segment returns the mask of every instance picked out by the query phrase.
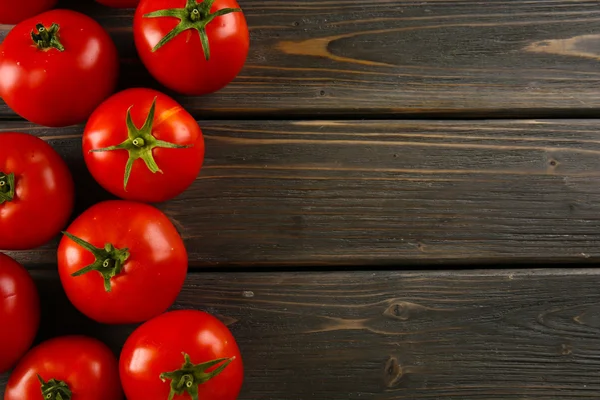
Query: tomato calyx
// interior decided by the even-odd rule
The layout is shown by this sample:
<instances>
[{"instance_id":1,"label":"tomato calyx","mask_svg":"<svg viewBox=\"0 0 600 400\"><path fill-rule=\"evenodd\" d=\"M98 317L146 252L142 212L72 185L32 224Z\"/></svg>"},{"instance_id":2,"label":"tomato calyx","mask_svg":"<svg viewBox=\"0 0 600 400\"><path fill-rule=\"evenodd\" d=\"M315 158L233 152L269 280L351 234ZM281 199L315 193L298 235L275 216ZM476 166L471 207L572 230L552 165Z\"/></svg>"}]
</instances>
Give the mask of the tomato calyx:
<instances>
[{"instance_id":1,"label":"tomato calyx","mask_svg":"<svg viewBox=\"0 0 600 400\"><path fill-rule=\"evenodd\" d=\"M54 23L47 29L42 23L36 25L36 30L31 31L31 37L34 43L39 50L47 51L53 48L59 51L64 51L64 47L60 41L59 38L58 32L60 28L59 24Z\"/></svg>"},{"instance_id":2,"label":"tomato calyx","mask_svg":"<svg viewBox=\"0 0 600 400\"><path fill-rule=\"evenodd\" d=\"M175 371L162 373L160 376L161 381L171 380L170 386L171 390L169 395L168 400L172 400L175 395L182 395L187 392L193 400L199 400L198 393L198 386L207 382L222 372L235 358L221 358L198 364L192 364L189 354L182 353L185 361L180 369ZM221 363L223 363L211 372L206 372L206 370Z\"/></svg>"},{"instance_id":3,"label":"tomato calyx","mask_svg":"<svg viewBox=\"0 0 600 400\"><path fill-rule=\"evenodd\" d=\"M41 390L43 399L48 400L71 400L72 396L72 393L68 385L64 381L53 379L51 379L46 383L41 376L37 373L37 377L41 385Z\"/></svg>"},{"instance_id":4,"label":"tomato calyx","mask_svg":"<svg viewBox=\"0 0 600 400\"><path fill-rule=\"evenodd\" d=\"M15 193L15 180L14 173L6 174L0 171L0 205L5 202L9 202L13 200Z\"/></svg>"},{"instance_id":5,"label":"tomato calyx","mask_svg":"<svg viewBox=\"0 0 600 400\"><path fill-rule=\"evenodd\" d=\"M199 3L195 0L187 0L186 6L182 8L165 9L152 12L144 15L144 18L175 17L180 19L179 24L160 40L151 52L155 52L175 37L186 30L191 29L196 29L199 34L206 62L210 60L210 48L208 36L206 30L206 26L216 18L227 14L242 11L240 8L225 8L212 13L210 11L215 0L204 0Z\"/></svg>"},{"instance_id":6,"label":"tomato calyx","mask_svg":"<svg viewBox=\"0 0 600 400\"><path fill-rule=\"evenodd\" d=\"M103 277L104 283L105 292L111 292L112 289L110 279L121 273L123 265L130 255L128 248L120 249L115 248L111 243L105 244L104 248L98 248L83 240L67 232L62 233L85 249L91 252L95 257L95 261L91 264L70 275L74 277L80 276L91 271L97 271Z\"/></svg>"},{"instance_id":7,"label":"tomato calyx","mask_svg":"<svg viewBox=\"0 0 600 400\"><path fill-rule=\"evenodd\" d=\"M124 181L124 188L127 192L127 186L133 164L137 159L141 158L152 173L163 172L158 166L153 156L153 148L188 148L192 145L180 145L156 139L152 133L156 104L157 97L155 97L149 112L145 121L141 128L137 128L132 120L131 113L132 104L127 111L126 124L128 132L128 139L118 145L97 149L90 150L90 152L99 152L119 150L127 150L130 154L125 168Z\"/></svg>"}]
</instances>

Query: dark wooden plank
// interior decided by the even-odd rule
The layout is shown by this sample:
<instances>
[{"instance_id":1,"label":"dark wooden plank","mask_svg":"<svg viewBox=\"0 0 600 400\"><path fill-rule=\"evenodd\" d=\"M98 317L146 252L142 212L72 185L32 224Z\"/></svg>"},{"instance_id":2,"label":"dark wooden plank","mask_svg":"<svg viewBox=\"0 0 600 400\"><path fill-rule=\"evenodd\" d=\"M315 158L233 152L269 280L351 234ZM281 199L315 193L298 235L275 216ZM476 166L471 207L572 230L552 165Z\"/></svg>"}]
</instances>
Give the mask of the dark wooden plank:
<instances>
[{"instance_id":1,"label":"dark wooden plank","mask_svg":"<svg viewBox=\"0 0 600 400\"><path fill-rule=\"evenodd\" d=\"M236 81L220 93L205 97L177 97L181 102L200 119L228 116L318 115L415 114L440 115L552 115L563 110L595 116L600 105L598 59L600 55L600 11L596 0L467 1L311 0L296 1L278 0L240 0L252 29L252 47L247 66ZM132 39L132 10L113 10L85 2L72 0L61 3L92 15L107 28L118 44L123 61L122 86L148 85L158 87L139 64ZM0 40L5 36L10 26L0 26ZM0 116L14 115L2 104Z\"/></svg>"},{"instance_id":2,"label":"dark wooden plank","mask_svg":"<svg viewBox=\"0 0 600 400\"><path fill-rule=\"evenodd\" d=\"M308 399L478 399L482 400L535 399L598 399L600 393L600 271L595 270L570 270L443 272L387 272L191 274L174 308L199 308L217 315L229 324L240 345L246 368L246 379L241 399L303 400ZM70 308L54 275L35 273L44 297L44 329L39 339L70 333L84 333L105 340L117 353L133 326L105 326L90 323ZM0 387L6 381L0 377Z\"/></svg>"},{"instance_id":3,"label":"dark wooden plank","mask_svg":"<svg viewBox=\"0 0 600 400\"><path fill-rule=\"evenodd\" d=\"M172 218L186 240L192 267L227 265L322 265L490 263L507 262L596 262L600 253L600 144L596 120L543 121L530 120L473 122L365 121L203 122L208 157L196 182L181 196L159 206ZM82 160L80 144L81 127L54 130L16 123L4 124L0 130L21 129L43 137L65 156L78 182L77 214L95 202L110 197L91 179ZM55 263L54 242L35 251L12 253L17 259L37 267Z\"/></svg>"}]
</instances>

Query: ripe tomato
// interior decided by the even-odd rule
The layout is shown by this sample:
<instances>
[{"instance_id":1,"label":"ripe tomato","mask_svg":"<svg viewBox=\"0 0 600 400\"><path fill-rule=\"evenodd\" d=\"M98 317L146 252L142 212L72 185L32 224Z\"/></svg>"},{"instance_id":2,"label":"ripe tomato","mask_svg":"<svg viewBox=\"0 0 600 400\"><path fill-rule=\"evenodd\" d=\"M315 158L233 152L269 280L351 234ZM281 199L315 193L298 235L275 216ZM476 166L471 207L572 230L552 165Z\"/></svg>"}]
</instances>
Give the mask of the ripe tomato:
<instances>
[{"instance_id":1,"label":"ripe tomato","mask_svg":"<svg viewBox=\"0 0 600 400\"><path fill-rule=\"evenodd\" d=\"M19 23L7 35L0 50L0 95L11 109L24 118L37 124L54 127L64 126L81 123L88 117L97 105L113 92L116 85L119 65L116 47L107 32L95 21L89 17L74 11L59 9L43 13Z\"/></svg>"},{"instance_id":2,"label":"ripe tomato","mask_svg":"<svg viewBox=\"0 0 600 400\"><path fill-rule=\"evenodd\" d=\"M118 370L118 363L115 356L105 344L93 338L82 336L63 336L46 341L35 347L21 360L9 378L6 388L4 400L35 400L50 399L75 400L119 400L124 398L120 386Z\"/></svg>"},{"instance_id":3,"label":"ripe tomato","mask_svg":"<svg viewBox=\"0 0 600 400\"><path fill-rule=\"evenodd\" d=\"M180 292L187 273L187 253L183 242L174 226L162 212L147 204L118 200L96 203L78 217L68 228L58 247L58 272L67 296L76 308L93 320L104 323L138 323L156 316L170 307Z\"/></svg>"},{"instance_id":4,"label":"ripe tomato","mask_svg":"<svg viewBox=\"0 0 600 400\"><path fill-rule=\"evenodd\" d=\"M209 314L193 310L180 310L163 314L139 326L127 340L121 352L119 364L120 376L127 399L132 400L164 400L169 399L182 400L187 399L236 400L243 382L243 365L239 349L234 337L223 323Z\"/></svg>"},{"instance_id":5,"label":"ripe tomato","mask_svg":"<svg viewBox=\"0 0 600 400\"><path fill-rule=\"evenodd\" d=\"M249 33L246 20L236 0L141 0L134 17L134 36L136 47L142 61L151 74L161 83L171 89L184 94L193 95L200 95L214 92L224 87L238 75L246 61L249 47Z\"/></svg>"},{"instance_id":6,"label":"ripe tomato","mask_svg":"<svg viewBox=\"0 0 600 400\"><path fill-rule=\"evenodd\" d=\"M204 157L204 142L201 130L194 118L180 105L174 100L166 95L151 89L129 89L112 96L97 108L86 125L83 137L83 150L85 162L94 178L107 190L120 198L148 202L162 202L177 196L193 183L201 169Z\"/></svg>"},{"instance_id":7,"label":"ripe tomato","mask_svg":"<svg viewBox=\"0 0 600 400\"><path fill-rule=\"evenodd\" d=\"M106 6L117 8L134 8L138 6L139 0L96 0L97 2Z\"/></svg>"},{"instance_id":8,"label":"ripe tomato","mask_svg":"<svg viewBox=\"0 0 600 400\"><path fill-rule=\"evenodd\" d=\"M5 254L0 253L0 300L0 320L3 327L0 331L0 373L6 372L25 354L32 344L38 331L40 320L40 307L37 289L32 279L26 270L17 262Z\"/></svg>"},{"instance_id":9,"label":"ripe tomato","mask_svg":"<svg viewBox=\"0 0 600 400\"><path fill-rule=\"evenodd\" d=\"M73 209L74 197L74 185L69 169L58 153L48 144L35 136L23 133L0 133L0 249L15 250L32 249L48 242L66 225Z\"/></svg>"},{"instance_id":10,"label":"ripe tomato","mask_svg":"<svg viewBox=\"0 0 600 400\"><path fill-rule=\"evenodd\" d=\"M31 0L26 2L22 1L21 2L13 0L0 0L0 24L16 24L27 18L31 17L47 10L55 6L58 0Z\"/></svg>"}]
</instances>

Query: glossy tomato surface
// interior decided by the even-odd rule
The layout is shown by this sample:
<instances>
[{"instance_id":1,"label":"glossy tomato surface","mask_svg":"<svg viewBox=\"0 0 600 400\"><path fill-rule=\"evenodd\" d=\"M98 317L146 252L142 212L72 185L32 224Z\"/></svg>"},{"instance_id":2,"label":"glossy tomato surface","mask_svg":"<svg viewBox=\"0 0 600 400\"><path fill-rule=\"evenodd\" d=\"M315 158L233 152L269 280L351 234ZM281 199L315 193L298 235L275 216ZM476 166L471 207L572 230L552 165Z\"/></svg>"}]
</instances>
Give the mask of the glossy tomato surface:
<instances>
[{"instance_id":1,"label":"glossy tomato surface","mask_svg":"<svg viewBox=\"0 0 600 400\"><path fill-rule=\"evenodd\" d=\"M194 29L185 30L157 50L153 50L161 40L178 25L180 19L173 17L161 17L151 18L144 15L160 10L186 7L186 0L141 0L134 17L134 37L139 56L148 70L160 83L177 92L190 95L201 95L214 92L224 87L236 77L244 66L248 53L250 40L247 23L243 12L234 12L214 18L206 27L210 53L208 61L205 56L198 31ZM210 9L211 14L227 8L240 8L236 0L215 0Z\"/></svg>"},{"instance_id":2,"label":"glossy tomato surface","mask_svg":"<svg viewBox=\"0 0 600 400\"><path fill-rule=\"evenodd\" d=\"M0 24L16 24L26 19L34 16L55 6L58 0L30 0L26 1L6 0L0 0Z\"/></svg>"},{"instance_id":3,"label":"glossy tomato surface","mask_svg":"<svg viewBox=\"0 0 600 400\"><path fill-rule=\"evenodd\" d=\"M96 0L97 2L106 6L117 8L134 8L138 5L139 1L140 0Z\"/></svg>"},{"instance_id":4,"label":"glossy tomato surface","mask_svg":"<svg viewBox=\"0 0 600 400\"><path fill-rule=\"evenodd\" d=\"M32 135L24 133L0 133L0 193L0 220L0 249L9 250L22 250L35 248L49 241L65 227L72 212L74 200L74 185L69 169L58 153L46 142Z\"/></svg>"},{"instance_id":5,"label":"glossy tomato surface","mask_svg":"<svg viewBox=\"0 0 600 400\"><path fill-rule=\"evenodd\" d=\"M32 344L38 330L40 321L40 307L37 289L28 272L17 262L7 255L0 253L0 327L0 374L8 371L25 354Z\"/></svg>"},{"instance_id":6,"label":"glossy tomato surface","mask_svg":"<svg viewBox=\"0 0 600 400\"><path fill-rule=\"evenodd\" d=\"M107 32L92 18L74 11L58 9L43 13L19 23L8 33L0 49L0 95L12 110L27 120L44 126L57 127L82 123L103 100L113 92L117 81L119 64L116 47ZM51 29L59 42L40 40L38 47L32 38L32 33L40 35L40 26L48 36Z\"/></svg>"},{"instance_id":7,"label":"glossy tomato surface","mask_svg":"<svg viewBox=\"0 0 600 400\"><path fill-rule=\"evenodd\" d=\"M93 338L82 336L63 336L46 341L33 348L19 363L10 376L6 388L4 400L41 400L45 398L42 394L42 385L37 376L38 374L44 382L53 386L51 380L64 382L61 389L66 387L72 394L71 400L122 400L123 396L119 381L118 364L116 358L109 348L101 342ZM57 397L47 397L53 400Z\"/></svg>"},{"instance_id":8,"label":"glossy tomato surface","mask_svg":"<svg viewBox=\"0 0 600 400\"><path fill-rule=\"evenodd\" d=\"M104 255L96 257L92 252L66 235L61 240L58 250L58 268L61 281L67 295L75 307L90 318L103 323L135 323L147 320L163 312L172 305L181 289L187 273L187 253L182 239L169 219L159 210L147 204L120 200L99 202L84 212L68 227L67 232L91 245L103 250L106 244L110 244L124 255L120 271L114 269L117 264L114 257ZM105 279L97 269L78 276L71 275L96 261L105 262L112 266L106 272L116 272L114 276Z\"/></svg>"},{"instance_id":9,"label":"glossy tomato surface","mask_svg":"<svg viewBox=\"0 0 600 400\"><path fill-rule=\"evenodd\" d=\"M184 359L183 353L189 355L191 362L195 365L218 359L230 359L230 364L219 363L205 371L211 372L223 365L227 365L220 373L203 383L197 385L199 399L222 400L236 400L242 386L244 370L239 348L231 332L222 322L213 316L204 312L193 310L179 310L163 314L139 326L127 340L121 352L119 364L121 380L128 400L164 400L169 398L171 380L167 379L163 382L160 378L161 374L181 369ZM188 393L173 396L175 400L187 400L192 399Z\"/></svg>"},{"instance_id":10,"label":"glossy tomato surface","mask_svg":"<svg viewBox=\"0 0 600 400\"><path fill-rule=\"evenodd\" d=\"M177 102L163 93L149 89L136 88L123 91L112 96L100 105L94 112L86 125L83 137L83 151L85 162L93 177L107 190L120 198L146 202L160 202L168 200L180 194L194 182L203 164L205 148L201 130L194 118ZM134 160L126 187L124 180L130 153L127 149L103 151L98 150L123 143L129 139L129 145L137 152L147 150L159 169L155 173L149 168L143 156ZM151 127L150 137L146 137L144 146L136 147L130 143L142 134L129 131L126 123L128 112L136 129L143 128L155 100L155 111ZM153 142L154 140L166 142L165 146L177 144L177 148L164 147ZM136 156L131 152L131 158Z\"/></svg>"}]
</instances>

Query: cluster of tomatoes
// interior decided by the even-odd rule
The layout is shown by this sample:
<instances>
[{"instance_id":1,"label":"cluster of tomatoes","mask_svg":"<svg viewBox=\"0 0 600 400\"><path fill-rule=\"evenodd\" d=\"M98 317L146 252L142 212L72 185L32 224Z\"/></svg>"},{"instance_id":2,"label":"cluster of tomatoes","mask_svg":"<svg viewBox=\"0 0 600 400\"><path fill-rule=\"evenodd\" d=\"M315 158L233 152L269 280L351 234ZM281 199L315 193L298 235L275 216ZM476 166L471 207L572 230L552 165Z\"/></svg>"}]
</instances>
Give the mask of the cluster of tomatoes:
<instances>
[{"instance_id":1,"label":"cluster of tomatoes","mask_svg":"<svg viewBox=\"0 0 600 400\"><path fill-rule=\"evenodd\" d=\"M57 251L57 264L61 283L72 305L92 320L108 324L142 323L125 342L119 359L98 339L82 336L65 336L51 339L31 348L40 325L40 299L31 276L18 262L0 252L0 373L13 369L5 393L4 400L120 400L124 393L129 400L161 400L188 399L235 400L243 382L243 364L236 341L226 326L212 315L196 310L168 311L182 289L188 268L188 257L183 240L167 216L149 203L163 202L178 196L194 182L204 162L204 139L198 123L178 102L161 92L144 88L128 89L115 94L119 65L117 50L109 34L92 18L74 11L54 8L56 0L0 1L0 23L15 24L0 46L0 95L12 110L30 122L51 128L85 123L82 140L83 158L94 180L119 199L97 203L71 221L76 190L71 173L63 159L46 141L25 132L0 133L0 250L27 250L41 246L63 232ZM249 35L245 17L235 0L96 0L111 7L137 7L133 23L134 41L142 63L160 83L177 93L201 96L221 89L238 75L248 55Z\"/></svg>"}]
</instances>

